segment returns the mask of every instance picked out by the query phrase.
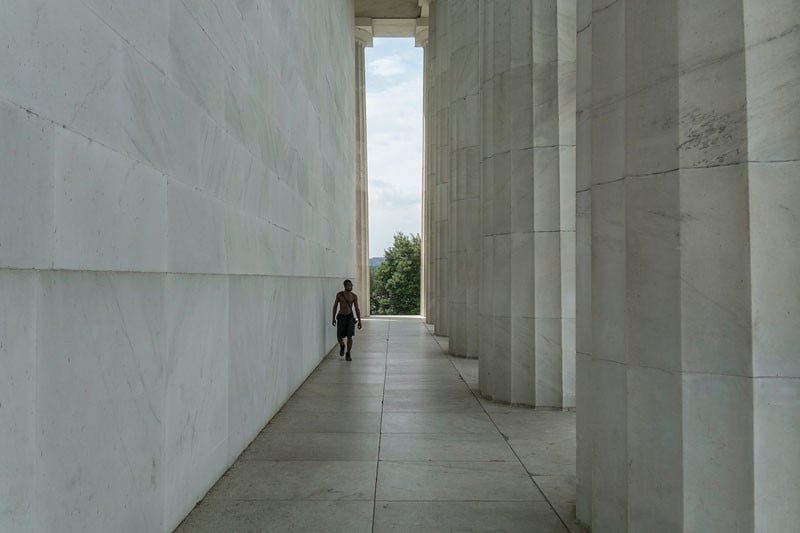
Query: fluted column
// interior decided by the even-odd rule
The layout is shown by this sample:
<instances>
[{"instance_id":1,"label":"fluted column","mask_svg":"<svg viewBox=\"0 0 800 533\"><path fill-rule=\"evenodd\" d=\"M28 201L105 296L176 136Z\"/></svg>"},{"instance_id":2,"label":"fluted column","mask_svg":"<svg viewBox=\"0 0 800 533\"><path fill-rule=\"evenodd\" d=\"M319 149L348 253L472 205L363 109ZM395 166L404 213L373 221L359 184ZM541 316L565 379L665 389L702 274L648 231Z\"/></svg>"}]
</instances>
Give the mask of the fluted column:
<instances>
[{"instance_id":1,"label":"fluted column","mask_svg":"<svg viewBox=\"0 0 800 533\"><path fill-rule=\"evenodd\" d=\"M556 53L558 113L558 147L559 167L558 171L560 272L559 279L560 313L558 317L561 327L561 394L563 407L574 407L576 395L576 198L576 25L577 8L576 2L556 1L556 29L557 49Z\"/></svg>"},{"instance_id":2,"label":"fluted column","mask_svg":"<svg viewBox=\"0 0 800 533\"><path fill-rule=\"evenodd\" d=\"M574 135L574 62L575 12L552 0L515 2L500 0L482 5L483 55L482 80L482 229L480 292L480 387L483 394L494 399L536 406L569 406L573 403L574 361Z\"/></svg>"},{"instance_id":3,"label":"fluted column","mask_svg":"<svg viewBox=\"0 0 800 533\"><path fill-rule=\"evenodd\" d=\"M430 206L431 201L429 169L431 165L430 160L430 130L432 121L430 115L430 77L429 73L431 60L429 49L429 29L425 27L416 31L415 45L423 50L423 140L421 216L421 255L420 259L421 271L420 313L425 316L427 323L432 323L432 317L430 306L432 285L431 270L429 259L431 254L430 247L430 229L432 225Z\"/></svg>"},{"instance_id":4,"label":"fluted column","mask_svg":"<svg viewBox=\"0 0 800 533\"><path fill-rule=\"evenodd\" d=\"M481 394L494 399L511 401L512 322L511 317L511 274L512 266L511 203L512 157L519 169L515 174L527 177L528 186L532 190L532 125L531 2L500 2L482 3L482 133L481 255L479 357L479 378ZM531 220L529 227L529 244L517 246L520 252L515 259L525 265L521 271L529 275L527 282L514 288L514 292L527 295L528 317L533 318L533 245ZM534 370L532 357L528 357L527 367L519 373L530 381ZM532 194L528 193L526 210L532 220ZM533 336L531 331L527 343L529 356L533 354ZM512 48L518 50L512 69ZM512 19L520 26L512 31ZM521 252L529 253L529 257L523 258ZM528 165L520 161L528 157Z\"/></svg>"},{"instance_id":5,"label":"fluted column","mask_svg":"<svg viewBox=\"0 0 800 533\"><path fill-rule=\"evenodd\" d=\"M436 74L437 51L436 40L437 31L435 11L430 7L429 22L428 43L425 49L424 76L424 93L425 169L423 178L424 194L424 233L423 238L425 270L426 320L428 324L435 325L438 318L438 301L437 297L438 285L438 262L436 253L438 237L436 214L437 191L436 190L438 153L437 148L437 108Z\"/></svg>"},{"instance_id":6,"label":"fluted column","mask_svg":"<svg viewBox=\"0 0 800 533\"><path fill-rule=\"evenodd\" d=\"M592 380L592 232L591 208L592 136L592 28L591 24L593 0L577 0L577 15L576 106L577 110L576 131L576 393L576 434L577 448L576 467L579 480L576 497L576 512L578 520L591 524L592 480L593 385Z\"/></svg>"},{"instance_id":7,"label":"fluted column","mask_svg":"<svg viewBox=\"0 0 800 533\"><path fill-rule=\"evenodd\" d=\"M434 93L434 99L432 103L432 113L435 118L432 126L433 150L431 162L434 168L432 173L433 231L435 235L432 252L433 272L435 278L433 300L434 327L437 335L447 336L449 331L448 297L450 284L449 259L449 198L450 176L450 137L449 133L450 115L450 49L448 27L449 2L445 0L437 0L430 5L431 47L433 52L432 71L432 89Z\"/></svg>"},{"instance_id":8,"label":"fluted column","mask_svg":"<svg viewBox=\"0 0 800 533\"><path fill-rule=\"evenodd\" d=\"M748 0L743 2L744 40L747 101L748 179L750 262L753 396L754 518L755 530L769 532L789 531L800 523L800 458L800 312L800 3L789 0L765 3ZM707 272L708 280L713 279L713 272Z\"/></svg>"},{"instance_id":9,"label":"fluted column","mask_svg":"<svg viewBox=\"0 0 800 533\"><path fill-rule=\"evenodd\" d=\"M581 132L579 142L580 256L584 262L591 247L590 282L582 264L579 287L592 293L579 296L582 317L590 304L591 320L580 319L579 344L579 518L590 521L594 532L751 531L776 532L796 529L800 519L800 459L800 327L800 235L797 230L800 211L800 77L799 43L800 5L796 2L620 0L612 3L595 1L590 18L589 2L581 3L580 54ZM590 224L583 215L590 205ZM591 165L583 161L588 149Z\"/></svg>"},{"instance_id":10,"label":"fluted column","mask_svg":"<svg viewBox=\"0 0 800 533\"><path fill-rule=\"evenodd\" d=\"M372 46L372 36L366 29L356 27L355 58L356 86L356 170L357 174L355 191L356 197L356 292L361 295L361 302L360 309L362 318L370 315L370 278L369 255L368 175L367 152L366 96L365 69L365 47Z\"/></svg>"},{"instance_id":11,"label":"fluted column","mask_svg":"<svg viewBox=\"0 0 800 533\"><path fill-rule=\"evenodd\" d=\"M480 260L480 95L479 68L479 0L437 0L449 3L449 15L450 97L449 156L450 181L448 205L449 211L449 249L448 262L450 283L448 297L449 313L449 349L451 354L474 358L478 357L478 287Z\"/></svg>"}]
</instances>

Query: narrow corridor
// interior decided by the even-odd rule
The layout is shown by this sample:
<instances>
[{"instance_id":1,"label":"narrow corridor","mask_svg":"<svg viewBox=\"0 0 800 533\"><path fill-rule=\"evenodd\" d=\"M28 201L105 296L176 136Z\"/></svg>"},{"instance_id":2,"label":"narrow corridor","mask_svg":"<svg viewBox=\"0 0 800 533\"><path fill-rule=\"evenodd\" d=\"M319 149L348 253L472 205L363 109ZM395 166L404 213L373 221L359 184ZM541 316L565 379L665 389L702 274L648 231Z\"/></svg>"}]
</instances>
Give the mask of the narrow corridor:
<instances>
[{"instance_id":1,"label":"narrow corridor","mask_svg":"<svg viewBox=\"0 0 800 533\"><path fill-rule=\"evenodd\" d=\"M331 352L176 531L180 533L295 531L313 532L426 531L523 531L541 533L582 532L574 523L575 475L575 416L573 412L533 410L483 401L477 393L477 361L449 357L441 344L447 340L432 336L420 318L373 318L364 321L364 328L355 338L352 363L338 357L338 348Z\"/></svg>"}]
</instances>

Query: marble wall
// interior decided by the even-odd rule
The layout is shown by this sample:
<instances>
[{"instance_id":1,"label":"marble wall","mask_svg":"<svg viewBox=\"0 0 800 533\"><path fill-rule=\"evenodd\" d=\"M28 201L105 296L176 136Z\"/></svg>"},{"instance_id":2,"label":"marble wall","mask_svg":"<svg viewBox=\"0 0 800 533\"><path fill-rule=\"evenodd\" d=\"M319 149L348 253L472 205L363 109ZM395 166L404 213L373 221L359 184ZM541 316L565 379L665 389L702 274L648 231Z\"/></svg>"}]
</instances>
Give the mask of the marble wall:
<instances>
[{"instance_id":1,"label":"marble wall","mask_svg":"<svg viewBox=\"0 0 800 533\"><path fill-rule=\"evenodd\" d=\"M798 159L800 155L800 32L800 5L793 1L580 1L578 29L578 338L578 516L597 532L652 531L786 531L797 527L800 469L799 448L800 383L797 318L800 314L800 241L797 237L800 190Z\"/></svg>"},{"instance_id":2,"label":"marble wall","mask_svg":"<svg viewBox=\"0 0 800 533\"><path fill-rule=\"evenodd\" d=\"M171 531L336 342L328 318L334 292L355 270L355 170L353 6L350 0L191 1L167 0L6 0L0 5L0 221L0 423L0 531Z\"/></svg>"}]
</instances>

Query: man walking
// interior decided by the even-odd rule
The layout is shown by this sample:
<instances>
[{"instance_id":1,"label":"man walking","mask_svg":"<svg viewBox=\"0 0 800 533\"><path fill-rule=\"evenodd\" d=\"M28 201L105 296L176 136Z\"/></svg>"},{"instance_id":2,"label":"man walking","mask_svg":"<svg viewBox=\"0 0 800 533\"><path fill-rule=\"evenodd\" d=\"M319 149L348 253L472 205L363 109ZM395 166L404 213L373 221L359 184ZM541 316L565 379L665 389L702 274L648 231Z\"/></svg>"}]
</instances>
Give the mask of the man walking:
<instances>
[{"instance_id":1,"label":"man walking","mask_svg":"<svg viewBox=\"0 0 800 533\"><path fill-rule=\"evenodd\" d=\"M344 281L344 290L337 293L333 308L333 317L332 324L337 327L337 335L340 351L340 357L345 355L345 347L343 339L347 337L346 357L346 361L351 361L352 336L354 336L356 321L358 329L362 328L357 295L352 292L353 284L349 279ZM355 309L355 318L353 311Z\"/></svg>"}]
</instances>

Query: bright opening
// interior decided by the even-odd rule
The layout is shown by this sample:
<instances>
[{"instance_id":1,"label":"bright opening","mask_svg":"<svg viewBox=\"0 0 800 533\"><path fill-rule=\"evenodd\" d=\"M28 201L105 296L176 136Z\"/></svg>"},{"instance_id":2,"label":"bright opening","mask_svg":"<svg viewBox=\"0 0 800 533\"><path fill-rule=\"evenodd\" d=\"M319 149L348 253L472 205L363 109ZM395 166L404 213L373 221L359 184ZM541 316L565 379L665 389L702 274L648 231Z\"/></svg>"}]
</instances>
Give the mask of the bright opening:
<instances>
[{"instance_id":1,"label":"bright opening","mask_svg":"<svg viewBox=\"0 0 800 533\"><path fill-rule=\"evenodd\" d=\"M369 246L371 281L371 313L375 315L420 315L420 254L423 136L423 50L415 47L414 39L398 38L375 38L373 47L365 49L369 210Z\"/></svg>"}]
</instances>

